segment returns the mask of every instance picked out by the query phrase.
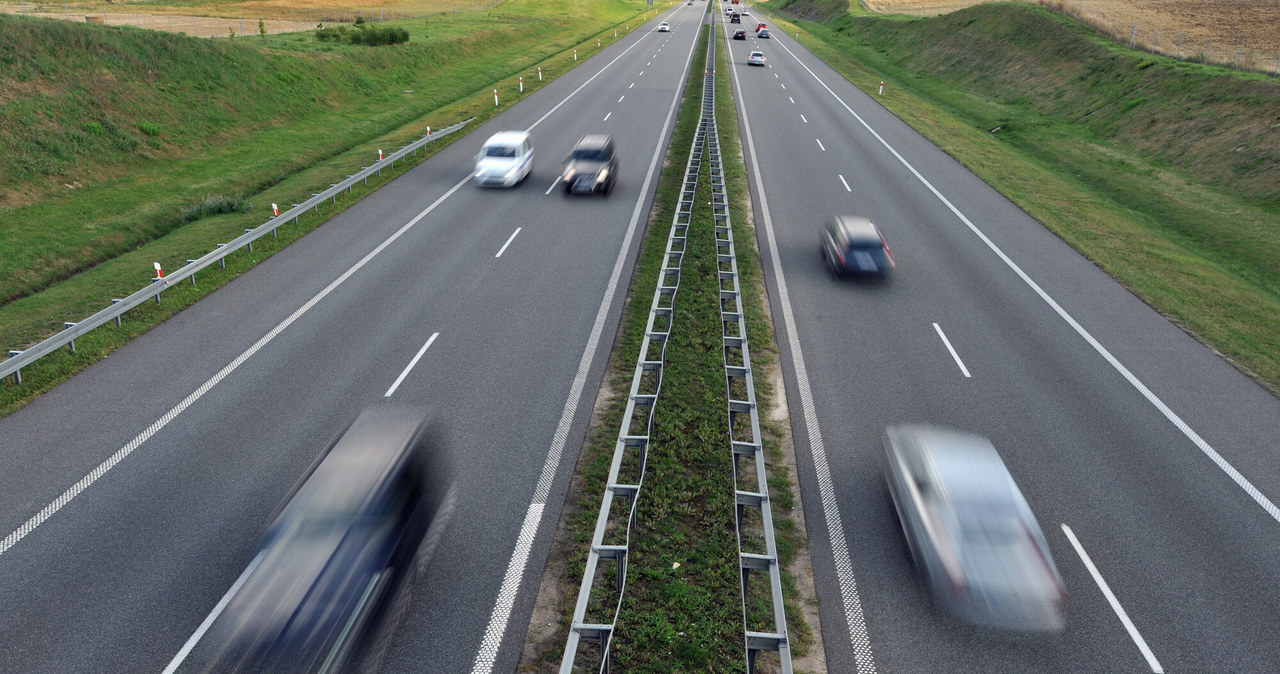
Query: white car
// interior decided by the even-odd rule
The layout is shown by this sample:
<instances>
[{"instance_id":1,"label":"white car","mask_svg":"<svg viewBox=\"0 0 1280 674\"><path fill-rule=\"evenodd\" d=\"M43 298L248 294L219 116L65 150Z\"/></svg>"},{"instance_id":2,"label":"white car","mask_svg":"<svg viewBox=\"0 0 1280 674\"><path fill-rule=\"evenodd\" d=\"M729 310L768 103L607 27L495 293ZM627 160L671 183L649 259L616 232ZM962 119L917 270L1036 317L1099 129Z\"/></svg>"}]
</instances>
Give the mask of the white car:
<instances>
[{"instance_id":1,"label":"white car","mask_svg":"<svg viewBox=\"0 0 1280 674\"><path fill-rule=\"evenodd\" d=\"M659 24L657 31L660 32L670 32L670 27L669 23L664 21Z\"/></svg>"},{"instance_id":2,"label":"white car","mask_svg":"<svg viewBox=\"0 0 1280 674\"><path fill-rule=\"evenodd\" d=\"M474 179L477 185L509 187L515 186L527 178L533 167L534 152L529 133L522 131L505 131L494 134L486 141L476 156Z\"/></svg>"},{"instance_id":3,"label":"white car","mask_svg":"<svg viewBox=\"0 0 1280 674\"><path fill-rule=\"evenodd\" d=\"M753 65L764 66L766 62L766 59L762 51L751 51L747 60L748 65Z\"/></svg>"}]
</instances>

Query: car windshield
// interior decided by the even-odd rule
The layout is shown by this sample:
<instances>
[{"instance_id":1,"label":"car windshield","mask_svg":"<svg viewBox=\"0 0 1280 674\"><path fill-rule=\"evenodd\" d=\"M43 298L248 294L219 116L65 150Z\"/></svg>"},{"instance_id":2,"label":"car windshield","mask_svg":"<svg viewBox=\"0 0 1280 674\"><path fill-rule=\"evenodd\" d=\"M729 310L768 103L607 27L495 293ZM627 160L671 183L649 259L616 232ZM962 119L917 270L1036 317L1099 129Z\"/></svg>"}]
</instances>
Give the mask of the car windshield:
<instances>
[{"instance_id":1,"label":"car windshield","mask_svg":"<svg viewBox=\"0 0 1280 674\"><path fill-rule=\"evenodd\" d=\"M516 148L512 146L491 145L485 149L485 156L489 157L508 158L512 158L516 157Z\"/></svg>"},{"instance_id":2,"label":"car windshield","mask_svg":"<svg viewBox=\"0 0 1280 674\"><path fill-rule=\"evenodd\" d=\"M600 148L582 148L573 150L572 158L576 160L597 161L605 161L608 157L608 152Z\"/></svg>"}]
</instances>

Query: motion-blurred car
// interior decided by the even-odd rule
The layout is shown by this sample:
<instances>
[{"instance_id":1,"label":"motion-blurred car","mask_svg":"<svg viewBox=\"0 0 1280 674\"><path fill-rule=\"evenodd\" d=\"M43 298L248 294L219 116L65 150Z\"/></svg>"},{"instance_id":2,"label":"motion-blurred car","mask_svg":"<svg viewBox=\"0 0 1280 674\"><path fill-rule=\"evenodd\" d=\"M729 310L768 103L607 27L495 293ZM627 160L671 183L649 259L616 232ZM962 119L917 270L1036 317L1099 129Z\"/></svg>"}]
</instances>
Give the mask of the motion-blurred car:
<instances>
[{"instance_id":1,"label":"motion-blurred car","mask_svg":"<svg viewBox=\"0 0 1280 674\"><path fill-rule=\"evenodd\" d=\"M764 54L760 51L751 51L747 60L748 65L753 65L764 66L766 61Z\"/></svg>"},{"instance_id":2,"label":"motion-blurred car","mask_svg":"<svg viewBox=\"0 0 1280 674\"><path fill-rule=\"evenodd\" d=\"M762 29L757 33L757 37L763 39L770 39L770 33L768 29Z\"/></svg>"},{"instance_id":3,"label":"motion-blurred car","mask_svg":"<svg viewBox=\"0 0 1280 674\"><path fill-rule=\"evenodd\" d=\"M670 24L664 21L660 23L657 29L658 32L670 32Z\"/></svg>"},{"instance_id":4,"label":"motion-blurred car","mask_svg":"<svg viewBox=\"0 0 1280 674\"><path fill-rule=\"evenodd\" d=\"M911 553L934 600L961 619L978 626L1022 632L1058 632L1064 628L1066 592L1039 525L995 448L986 437L948 428L925 425L899 425L886 428L884 439L888 462L886 480Z\"/></svg>"},{"instance_id":5,"label":"motion-blurred car","mask_svg":"<svg viewBox=\"0 0 1280 674\"><path fill-rule=\"evenodd\" d=\"M530 135L523 131L505 131L494 134L486 141L476 156L474 179L477 185L511 187L520 183L529 175L533 166L534 153Z\"/></svg>"},{"instance_id":6,"label":"motion-blurred car","mask_svg":"<svg viewBox=\"0 0 1280 674\"><path fill-rule=\"evenodd\" d=\"M821 248L825 263L832 274L839 276L852 273L887 276L896 266L892 253L876 226L868 218L856 216L833 216L823 226L821 237Z\"/></svg>"},{"instance_id":7,"label":"motion-blurred car","mask_svg":"<svg viewBox=\"0 0 1280 674\"><path fill-rule=\"evenodd\" d=\"M746 33L745 29L738 29L732 34L732 39L737 40L746 40Z\"/></svg>"},{"instance_id":8,"label":"motion-blurred car","mask_svg":"<svg viewBox=\"0 0 1280 674\"><path fill-rule=\"evenodd\" d=\"M754 30L758 33L760 31L766 28L767 27L765 23L761 22L756 25Z\"/></svg>"},{"instance_id":9,"label":"motion-blurred car","mask_svg":"<svg viewBox=\"0 0 1280 674\"><path fill-rule=\"evenodd\" d=\"M443 475L435 474L431 452L438 450L419 411L401 407L376 406L366 409L319 457L274 518L244 581L218 619L209 638L217 659L208 672L299 672L338 671L359 640L371 638L383 622L382 617L412 577L419 561L419 550L441 500Z\"/></svg>"},{"instance_id":10,"label":"motion-blurred car","mask_svg":"<svg viewBox=\"0 0 1280 674\"><path fill-rule=\"evenodd\" d=\"M616 181L617 163L615 147L610 136L602 134L585 135L578 141L567 158L562 178L565 193L601 193L608 194L613 188Z\"/></svg>"}]
</instances>

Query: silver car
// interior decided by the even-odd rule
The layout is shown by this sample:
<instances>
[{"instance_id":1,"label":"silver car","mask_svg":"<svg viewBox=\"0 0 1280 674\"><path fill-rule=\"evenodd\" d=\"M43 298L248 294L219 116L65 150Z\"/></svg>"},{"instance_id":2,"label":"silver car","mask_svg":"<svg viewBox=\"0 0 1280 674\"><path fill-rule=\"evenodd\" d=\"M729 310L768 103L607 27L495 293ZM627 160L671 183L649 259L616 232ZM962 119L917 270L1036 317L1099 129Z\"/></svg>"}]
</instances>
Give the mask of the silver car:
<instances>
[{"instance_id":1,"label":"silver car","mask_svg":"<svg viewBox=\"0 0 1280 674\"><path fill-rule=\"evenodd\" d=\"M992 443L983 436L930 425L899 425L886 428L884 439L888 462L886 479L907 541L918 568L936 602L964 620L976 625L1025 632L1058 632L1064 628L1066 592L1038 523Z\"/></svg>"}]
</instances>

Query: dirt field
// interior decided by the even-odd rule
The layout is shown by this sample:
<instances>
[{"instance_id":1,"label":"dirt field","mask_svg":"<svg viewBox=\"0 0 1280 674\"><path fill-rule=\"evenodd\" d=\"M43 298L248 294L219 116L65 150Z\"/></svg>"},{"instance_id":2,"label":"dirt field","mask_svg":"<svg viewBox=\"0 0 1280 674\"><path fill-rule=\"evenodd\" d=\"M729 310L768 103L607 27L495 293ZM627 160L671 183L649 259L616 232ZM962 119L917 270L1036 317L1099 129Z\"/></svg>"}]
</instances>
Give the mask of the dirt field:
<instances>
[{"instance_id":1,"label":"dirt field","mask_svg":"<svg viewBox=\"0 0 1280 674\"><path fill-rule=\"evenodd\" d=\"M1233 67L1239 56L1240 67L1272 73L1280 56L1280 2L1251 0L1042 0L1040 4L1052 7L1073 17L1124 43L1186 59L1203 60L1207 51L1212 62ZM861 0L862 5L875 12L930 15L952 11L993 0Z\"/></svg>"},{"instance_id":2,"label":"dirt field","mask_svg":"<svg viewBox=\"0 0 1280 674\"><path fill-rule=\"evenodd\" d=\"M259 19L268 34L311 30L319 23L353 22L357 14L377 20L415 18L452 12L473 11L494 4L494 0L434 0L413 4L397 0L359 0L359 6L340 0L250 0L245 2L171 7L148 3L109 2L111 3L0 2L0 13L18 14L118 26L125 25L174 32L200 37L223 37L260 34Z\"/></svg>"}]
</instances>

